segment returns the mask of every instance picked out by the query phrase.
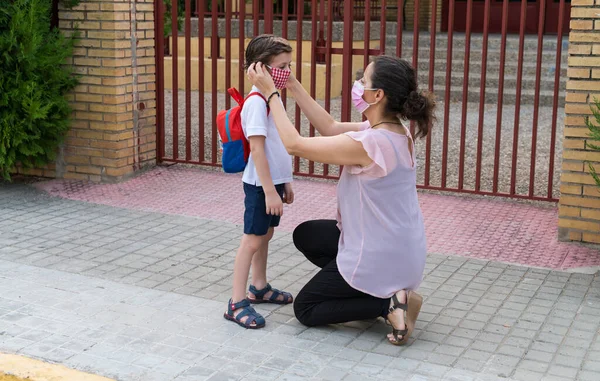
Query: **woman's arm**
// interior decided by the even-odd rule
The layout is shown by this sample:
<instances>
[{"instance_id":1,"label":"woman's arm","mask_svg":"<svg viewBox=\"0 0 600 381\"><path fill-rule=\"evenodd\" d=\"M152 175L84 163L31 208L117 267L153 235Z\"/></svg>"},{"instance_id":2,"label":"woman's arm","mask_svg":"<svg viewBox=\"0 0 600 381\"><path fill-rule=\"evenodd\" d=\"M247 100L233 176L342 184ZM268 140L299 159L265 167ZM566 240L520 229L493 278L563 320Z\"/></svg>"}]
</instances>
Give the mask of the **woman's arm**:
<instances>
[{"instance_id":1,"label":"woman's arm","mask_svg":"<svg viewBox=\"0 0 600 381\"><path fill-rule=\"evenodd\" d=\"M248 71L248 76L254 85L264 94L268 97L270 111L284 146L290 154L302 157L309 160L327 164L350 165L359 165L365 167L373 162L361 143L345 135L339 135L328 137L305 138L300 135L288 117L283 105L276 95L270 96L277 92L273 80L267 71L263 69L261 62L251 65Z\"/></svg>"},{"instance_id":2,"label":"woman's arm","mask_svg":"<svg viewBox=\"0 0 600 381\"><path fill-rule=\"evenodd\" d=\"M302 111L307 117L310 122L319 132L322 136L332 136L341 134L352 131L359 131L361 128L361 123L344 123L334 120L332 116L311 97L306 91L302 85L295 77L291 76L286 87L291 94Z\"/></svg>"},{"instance_id":3,"label":"woman's arm","mask_svg":"<svg viewBox=\"0 0 600 381\"><path fill-rule=\"evenodd\" d=\"M272 94L277 93L271 77L268 72L264 70L261 62L250 66L247 73L250 79L268 99L271 113L281 139L288 152L293 155L305 158L310 160L328 164L368 166L373 162L365 150L362 144L345 135L338 135L330 137L320 137L306 138L301 136L290 121L284 108L277 96Z\"/></svg>"},{"instance_id":4,"label":"woman's arm","mask_svg":"<svg viewBox=\"0 0 600 381\"><path fill-rule=\"evenodd\" d=\"M296 129L290 121L285 110L282 105L278 100L272 101L270 111L273 116L277 129L284 145L289 153L312 161L328 164L339 165L352 165L367 166L373 162L365 150L362 144L347 136L342 134L334 136L308 138L300 136Z\"/></svg>"}]
</instances>

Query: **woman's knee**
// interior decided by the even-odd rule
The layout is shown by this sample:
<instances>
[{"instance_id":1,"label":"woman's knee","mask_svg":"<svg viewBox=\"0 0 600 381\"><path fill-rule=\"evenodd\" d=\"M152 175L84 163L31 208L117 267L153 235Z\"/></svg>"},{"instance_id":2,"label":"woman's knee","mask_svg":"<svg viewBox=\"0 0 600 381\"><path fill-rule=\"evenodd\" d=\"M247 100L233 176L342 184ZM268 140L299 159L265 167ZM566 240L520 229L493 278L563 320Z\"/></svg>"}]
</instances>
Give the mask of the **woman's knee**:
<instances>
[{"instance_id":1,"label":"woman's knee","mask_svg":"<svg viewBox=\"0 0 600 381\"><path fill-rule=\"evenodd\" d=\"M293 237L293 242L296 248L301 252L305 253L305 244L309 235L310 227L312 221L307 221L300 224L294 229L292 237Z\"/></svg>"},{"instance_id":2,"label":"woman's knee","mask_svg":"<svg viewBox=\"0 0 600 381\"><path fill-rule=\"evenodd\" d=\"M300 307L297 307L297 302L294 302L294 311L296 319L302 324L308 327L310 327L314 326L311 321L309 312L304 308Z\"/></svg>"},{"instance_id":3,"label":"woman's knee","mask_svg":"<svg viewBox=\"0 0 600 381\"><path fill-rule=\"evenodd\" d=\"M298 294L294 300L293 305L294 313L297 320L302 324L309 327L316 325L312 321L310 312L312 308L312 305L306 301L301 290Z\"/></svg>"}]
</instances>

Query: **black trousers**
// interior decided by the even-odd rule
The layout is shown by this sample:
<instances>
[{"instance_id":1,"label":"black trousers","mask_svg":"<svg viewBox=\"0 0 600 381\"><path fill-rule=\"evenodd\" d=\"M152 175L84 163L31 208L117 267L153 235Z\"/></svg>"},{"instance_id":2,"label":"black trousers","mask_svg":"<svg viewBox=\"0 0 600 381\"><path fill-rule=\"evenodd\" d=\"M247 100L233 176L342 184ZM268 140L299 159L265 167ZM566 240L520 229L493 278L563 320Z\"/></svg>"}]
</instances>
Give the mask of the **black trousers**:
<instances>
[{"instance_id":1,"label":"black trousers","mask_svg":"<svg viewBox=\"0 0 600 381\"><path fill-rule=\"evenodd\" d=\"M302 223L294 230L293 239L296 248L305 255L307 259L322 269L304 287L295 298L294 305L294 310L297 320L307 326L315 326L370 319L387 316L391 298L383 299L366 294L351 287L340 274L336 262L340 233L335 220L316 220Z\"/></svg>"}]
</instances>

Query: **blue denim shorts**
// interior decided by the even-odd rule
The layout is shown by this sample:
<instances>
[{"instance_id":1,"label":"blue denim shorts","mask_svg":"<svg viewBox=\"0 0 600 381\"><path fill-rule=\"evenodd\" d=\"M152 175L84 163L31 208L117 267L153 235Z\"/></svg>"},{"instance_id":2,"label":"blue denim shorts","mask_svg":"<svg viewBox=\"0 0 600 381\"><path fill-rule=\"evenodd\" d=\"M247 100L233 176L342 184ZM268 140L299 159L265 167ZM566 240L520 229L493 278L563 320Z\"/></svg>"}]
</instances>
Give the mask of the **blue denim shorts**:
<instances>
[{"instance_id":1,"label":"blue denim shorts","mask_svg":"<svg viewBox=\"0 0 600 381\"><path fill-rule=\"evenodd\" d=\"M267 234L270 227L275 227L279 226L281 216L269 215L266 212L266 203L264 189L261 187L243 183L244 188L245 198L244 202L245 206L244 219L244 234L250 234L259 236L263 236ZM277 192L283 199L284 189L284 184L280 184L275 186Z\"/></svg>"}]
</instances>

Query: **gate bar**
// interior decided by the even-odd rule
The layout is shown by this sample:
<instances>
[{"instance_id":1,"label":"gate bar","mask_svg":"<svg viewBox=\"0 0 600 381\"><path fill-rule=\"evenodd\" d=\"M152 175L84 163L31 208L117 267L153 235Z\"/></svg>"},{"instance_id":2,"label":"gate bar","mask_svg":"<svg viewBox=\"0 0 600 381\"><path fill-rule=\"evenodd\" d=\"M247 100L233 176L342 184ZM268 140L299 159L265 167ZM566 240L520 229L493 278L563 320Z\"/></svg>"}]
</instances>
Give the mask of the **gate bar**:
<instances>
[{"instance_id":1,"label":"gate bar","mask_svg":"<svg viewBox=\"0 0 600 381\"><path fill-rule=\"evenodd\" d=\"M545 15L546 0L541 0L538 29L538 43L536 67L536 76L535 87L533 120L532 131L531 163L530 170L529 196L533 198L534 192L536 160L537 146L537 132L538 128L540 95L541 77L541 71L543 47L543 38Z\"/></svg>"},{"instance_id":2,"label":"gate bar","mask_svg":"<svg viewBox=\"0 0 600 381\"><path fill-rule=\"evenodd\" d=\"M245 18L246 14L245 9L245 0L239 0L239 37L238 51L239 59L238 57L239 77L239 90L241 94L245 94L245 82L246 72L244 68L245 58Z\"/></svg>"},{"instance_id":3,"label":"gate bar","mask_svg":"<svg viewBox=\"0 0 600 381\"><path fill-rule=\"evenodd\" d=\"M205 154L205 109L204 105L205 101L205 91L204 87L205 77L204 71L205 67L204 62L204 56L205 46L204 42L205 28L205 15L204 11L205 7L205 0L197 0L198 20L198 40L199 62L199 71L198 75L199 81L198 87L199 97L199 104L198 108L199 114L199 161L203 163L206 159Z\"/></svg>"},{"instance_id":4,"label":"gate bar","mask_svg":"<svg viewBox=\"0 0 600 381\"><path fill-rule=\"evenodd\" d=\"M511 196L516 194L516 176L518 161L518 146L519 138L520 116L522 87L523 69L524 46L527 9L527 0L521 0L521 7L519 41L519 48L516 90L515 113L513 137L512 160L511 170L510 191Z\"/></svg>"},{"instance_id":5,"label":"gate bar","mask_svg":"<svg viewBox=\"0 0 600 381\"><path fill-rule=\"evenodd\" d=\"M217 95L218 93L217 81L218 75L217 71L218 67L217 59L219 55L218 20L218 0L212 0L212 22L211 45L211 55L212 63L211 68L212 76L211 80L212 90L212 94L211 98L212 102L212 114L211 123L212 127L211 132L212 152L211 163L217 163L217 139L216 122L218 103Z\"/></svg>"},{"instance_id":6,"label":"gate bar","mask_svg":"<svg viewBox=\"0 0 600 381\"><path fill-rule=\"evenodd\" d=\"M397 35L396 44L396 55L402 58L402 52L403 34L404 24L403 20L404 16L403 5L404 0L398 0L397 11L397 24L396 37ZM438 1L434 0L432 1ZM435 30L435 28L432 29Z\"/></svg>"},{"instance_id":7,"label":"gate bar","mask_svg":"<svg viewBox=\"0 0 600 381\"><path fill-rule=\"evenodd\" d=\"M365 69L368 64L370 57L368 52L370 49L370 39L371 19L370 21L371 15L371 0L365 0L365 8L364 41L364 46L363 65Z\"/></svg>"},{"instance_id":8,"label":"gate bar","mask_svg":"<svg viewBox=\"0 0 600 381\"><path fill-rule=\"evenodd\" d=\"M232 0L225 0L225 40L226 38L225 47L225 88L226 90L231 87L232 67L232 63L231 62L232 58L231 35L232 13ZM227 90L225 91L225 109L231 109L231 97ZM242 94L245 92L241 89Z\"/></svg>"},{"instance_id":9,"label":"gate bar","mask_svg":"<svg viewBox=\"0 0 600 381\"><path fill-rule=\"evenodd\" d=\"M508 22L508 10L509 0L503 0L502 21L502 31L501 44L499 76L498 90L497 111L496 130L494 162L493 179L493 191L495 194L498 190L498 184L500 161L501 140L502 124L502 117L504 89L504 75L505 71L506 49Z\"/></svg>"},{"instance_id":10,"label":"gate bar","mask_svg":"<svg viewBox=\"0 0 600 381\"><path fill-rule=\"evenodd\" d=\"M253 20L253 37L255 37L259 35L259 30L260 10L260 4L259 0L253 0L253 16L252 14Z\"/></svg>"},{"instance_id":11,"label":"gate bar","mask_svg":"<svg viewBox=\"0 0 600 381\"><path fill-rule=\"evenodd\" d=\"M444 110L443 141L442 150L441 187L445 188L447 183L448 149L448 144L450 108L450 103L452 80L453 39L454 27L455 0L449 0L448 30L447 39L447 51L446 74Z\"/></svg>"},{"instance_id":12,"label":"gate bar","mask_svg":"<svg viewBox=\"0 0 600 381\"><path fill-rule=\"evenodd\" d=\"M333 1L328 1L328 22L326 42L326 50L325 57L326 61L325 66L326 73L325 75L326 79L325 96L325 109L329 114L331 110L331 93L332 71L332 55L331 51L332 47L333 32L333 13L334 9L333 5ZM323 176L329 176L329 165L324 163L323 168Z\"/></svg>"},{"instance_id":13,"label":"gate bar","mask_svg":"<svg viewBox=\"0 0 600 381\"><path fill-rule=\"evenodd\" d=\"M288 14L289 0L283 0L283 2L282 7L283 5L282 14L282 37L287 40L288 38L288 19L289 15ZM282 101L287 112L287 89L283 89L284 90L281 91Z\"/></svg>"},{"instance_id":14,"label":"gate bar","mask_svg":"<svg viewBox=\"0 0 600 381\"><path fill-rule=\"evenodd\" d=\"M185 110L185 132L186 160L191 160L192 147L191 142L191 87L191 0L185 0L185 75L185 103L186 101Z\"/></svg>"},{"instance_id":15,"label":"gate bar","mask_svg":"<svg viewBox=\"0 0 600 381\"><path fill-rule=\"evenodd\" d=\"M273 32L273 1L271 0L264 0L264 19L263 17L264 23L264 33L272 34Z\"/></svg>"},{"instance_id":16,"label":"gate bar","mask_svg":"<svg viewBox=\"0 0 600 381\"><path fill-rule=\"evenodd\" d=\"M304 15L304 5L302 0L297 0L297 12L296 45L296 77L299 82L303 81L302 80L302 70L303 66L302 62L302 34ZM296 102L295 113L295 126L297 131L301 134L301 110ZM294 160L294 173L299 173L300 166L299 163L299 157L295 155Z\"/></svg>"},{"instance_id":17,"label":"gate bar","mask_svg":"<svg viewBox=\"0 0 600 381\"><path fill-rule=\"evenodd\" d=\"M171 48L172 66L172 100L173 108L172 106L173 118L173 140L172 144L173 152L173 159L179 159L178 148L179 133L178 128L178 121L179 117L178 112L178 88L179 90L178 81L178 0L172 0L171 7L171 13L172 17L171 21L172 25L171 36L172 44Z\"/></svg>"},{"instance_id":18,"label":"gate bar","mask_svg":"<svg viewBox=\"0 0 600 381\"><path fill-rule=\"evenodd\" d=\"M420 9L419 0L415 0L414 8L413 31L413 67L415 71L415 77L418 78L418 69L419 37L419 13ZM410 122L410 131L412 136L414 136L415 129L414 122ZM431 65L430 68L431 71Z\"/></svg>"},{"instance_id":19,"label":"gate bar","mask_svg":"<svg viewBox=\"0 0 600 381\"><path fill-rule=\"evenodd\" d=\"M489 33L490 13L490 4L491 0L485 0L484 13L484 31L482 51L481 85L480 86L479 112L478 131L477 153L476 162L476 168L475 191L480 191L481 187L482 158L484 123L485 99L485 94L487 66L488 40Z\"/></svg>"},{"instance_id":20,"label":"gate bar","mask_svg":"<svg viewBox=\"0 0 600 381\"><path fill-rule=\"evenodd\" d=\"M469 83L471 38L472 22L472 16L473 0L467 0L467 19L465 39L466 37L465 46L464 68L463 79L463 92L461 116L460 148L459 159L459 168L458 189L464 189L464 177L465 159L466 143L467 121L468 91Z\"/></svg>"},{"instance_id":21,"label":"gate bar","mask_svg":"<svg viewBox=\"0 0 600 381\"><path fill-rule=\"evenodd\" d=\"M386 23L387 7L386 0L381 0L381 4L380 13L381 11L380 20L380 55L385 54L386 52L386 40L387 34L386 27Z\"/></svg>"},{"instance_id":22,"label":"gate bar","mask_svg":"<svg viewBox=\"0 0 600 381\"><path fill-rule=\"evenodd\" d=\"M160 164L164 158L165 152L165 140L164 93L164 23L159 21L155 23L156 49L156 78L157 82L156 86L157 106L156 111L157 145L157 163ZM155 1L155 14L156 20L164 20L164 8L165 6L163 1Z\"/></svg>"},{"instance_id":23,"label":"gate bar","mask_svg":"<svg viewBox=\"0 0 600 381\"><path fill-rule=\"evenodd\" d=\"M437 17L437 0L432 0L432 25L430 37L430 45L428 89L433 95L435 82L435 63L436 41ZM426 138L426 160L424 174L424 182L425 186L429 186L430 182L430 172L431 168L430 163L431 157L432 129L433 121L430 121L429 128L429 132ZM415 67L415 71L419 68Z\"/></svg>"},{"instance_id":24,"label":"gate bar","mask_svg":"<svg viewBox=\"0 0 600 381\"><path fill-rule=\"evenodd\" d=\"M316 97L316 56L317 54L315 49L313 48L317 46L317 29L318 25L317 14L317 0L311 0L311 45L313 49L311 53L310 85L310 95L314 100ZM314 172L314 161L309 161L308 174L313 176ZM315 128L311 123L309 126L309 137L315 137Z\"/></svg>"},{"instance_id":25,"label":"gate bar","mask_svg":"<svg viewBox=\"0 0 600 381\"><path fill-rule=\"evenodd\" d=\"M353 40L353 15L354 0L346 0L344 3L344 20L348 20L344 26L344 41L347 41L343 46L342 77L341 122L347 122L351 120L350 98L351 94L351 78L352 64L351 43Z\"/></svg>"},{"instance_id":26,"label":"gate bar","mask_svg":"<svg viewBox=\"0 0 600 381\"><path fill-rule=\"evenodd\" d=\"M553 101L553 109L551 133L550 153L549 162L548 189L547 197L552 199L553 193L554 167L554 160L556 141L557 118L558 108L558 103L560 80L562 47L563 29L563 20L565 12L565 0L560 0L559 7L559 11L557 37L557 43L555 79Z\"/></svg>"}]
</instances>

